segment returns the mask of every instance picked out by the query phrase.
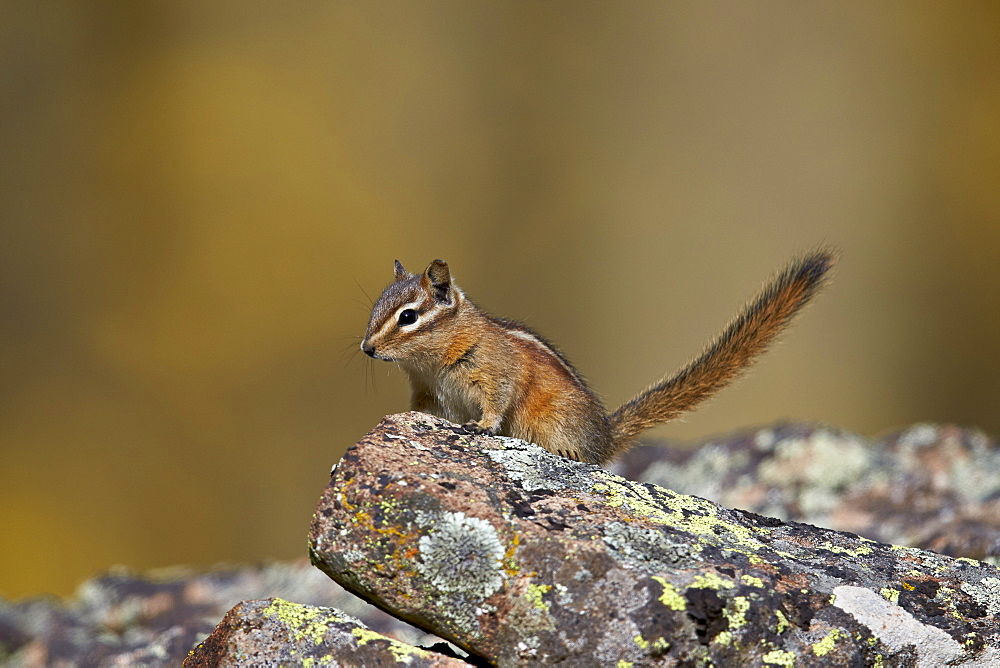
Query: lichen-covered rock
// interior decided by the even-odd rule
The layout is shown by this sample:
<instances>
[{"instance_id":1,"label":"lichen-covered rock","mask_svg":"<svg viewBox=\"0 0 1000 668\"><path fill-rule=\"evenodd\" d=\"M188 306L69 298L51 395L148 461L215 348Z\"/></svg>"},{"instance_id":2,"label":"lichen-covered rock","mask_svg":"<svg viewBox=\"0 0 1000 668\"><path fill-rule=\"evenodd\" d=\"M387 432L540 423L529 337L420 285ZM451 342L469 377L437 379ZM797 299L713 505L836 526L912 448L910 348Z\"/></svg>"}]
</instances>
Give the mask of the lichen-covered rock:
<instances>
[{"instance_id":1,"label":"lichen-covered rock","mask_svg":"<svg viewBox=\"0 0 1000 668\"><path fill-rule=\"evenodd\" d=\"M640 480L769 516L858 533L873 540L928 549L955 557L970 557L1000 566L1000 447L980 431L946 425L920 424L870 440L843 430L818 425L784 424L715 438L687 446L653 445L635 448L611 468L629 479Z\"/></svg>"},{"instance_id":2,"label":"lichen-covered rock","mask_svg":"<svg viewBox=\"0 0 1000 668\"><path fill-rule=\"evenodd\" d=\"M358 620L332 608L310 606L274 599L239 602L224 618L209 637L195 647L183 662L184 668L226 666L289 666L296 665L319 666L368 666L401 664L411 666L467 666L466 662L425 649L406 644L373 631Z\"/></svg>"},{"instance_id":3,"label":"lichen-covered rock","mask_svg":"<svg viewBox=\"0 0 1000 668\"><path fill-rule=\"evenodd\" d=\"M194 645L210 634L226 611L242 600L272 597L287 598L315 606L335 607L362 619L369 628L412 644L432 644L436 639L360 601L302 559L294 562L203 570L172 568L138 574L121 569L83 583L74 596L64 600L42 597L13 602L0 599L0 666L28 667L62 665L111 666L178 666Z\"/></svg>"},{"instance_id":4,"label":"lichen-covered rock","mask_svg":"<svg viewBox=\"0 0 1000 668\"><path fill-rule=\"evenodd\" d=\"M1000 662L1000 571L984 563L879 543L848 534L726 509L709 501L649 485L630 482L600 468L563 459L522 441L472 435L459 427L422 413L390 416L348 452L336 468L314 516L309 545L313 562L351 592L498 665L515 665L535 662L601 665L699 664L732 665L989 665Z\"/></svg>"}]
</instances>

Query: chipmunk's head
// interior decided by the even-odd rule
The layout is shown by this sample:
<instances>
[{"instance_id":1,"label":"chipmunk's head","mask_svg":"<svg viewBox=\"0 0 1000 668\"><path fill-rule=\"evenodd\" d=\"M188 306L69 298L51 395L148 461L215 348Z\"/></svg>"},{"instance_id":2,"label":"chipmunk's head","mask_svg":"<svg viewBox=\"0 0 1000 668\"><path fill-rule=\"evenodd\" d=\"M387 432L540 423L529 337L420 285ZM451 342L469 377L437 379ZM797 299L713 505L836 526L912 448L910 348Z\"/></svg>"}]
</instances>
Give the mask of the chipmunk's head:
<instances>
[{"instance_id":1,"label":"chipmunk's head","mask_svg":"<svg viewBox=\"0 0 1000 668\"><path fill-rule=\"evenodd\" d=\"M397 259L395 263L395 281L387 287L374 305L366 333L360 348L373 358L417 366L434 363L435 352L446 349L450 338L447 323L452 320L465 297L453 281L447 263L441 260L434 260L421 275L409 274Z\"/></svg>"}]
</instances>

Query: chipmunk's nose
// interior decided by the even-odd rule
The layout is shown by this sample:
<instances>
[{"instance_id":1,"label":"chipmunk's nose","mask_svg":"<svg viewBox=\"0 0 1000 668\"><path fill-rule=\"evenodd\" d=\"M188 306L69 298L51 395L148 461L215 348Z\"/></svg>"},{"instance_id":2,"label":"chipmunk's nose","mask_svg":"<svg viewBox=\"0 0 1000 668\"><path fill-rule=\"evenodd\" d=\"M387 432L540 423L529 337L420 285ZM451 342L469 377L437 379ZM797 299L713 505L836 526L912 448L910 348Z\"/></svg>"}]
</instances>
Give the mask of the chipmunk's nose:
<instances>
[{"instance_id":1,"label":"chipmunk's nose","mask_svg":"<svg viewBox=\"0 0 1000 668\"><path fill-rule=\"evenodd\" d=\"M367 341L362 341L361 348L364 353L374 358L375 356L375 347L371 343Z\"/></svg>"}]
</instances>

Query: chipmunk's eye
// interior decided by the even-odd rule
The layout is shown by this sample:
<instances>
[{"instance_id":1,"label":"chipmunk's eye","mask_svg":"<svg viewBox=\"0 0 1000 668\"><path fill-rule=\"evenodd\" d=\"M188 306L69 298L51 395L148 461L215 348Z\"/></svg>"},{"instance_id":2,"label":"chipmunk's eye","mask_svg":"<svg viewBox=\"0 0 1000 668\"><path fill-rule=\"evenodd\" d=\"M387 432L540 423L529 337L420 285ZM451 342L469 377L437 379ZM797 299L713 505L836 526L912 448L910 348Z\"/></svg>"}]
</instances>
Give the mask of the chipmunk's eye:
<instances>
[{"instance_id":1,"label":"chipmunk's eye","mask_svg":"<svg viewBox=\"0 0 1000 668\"><path fill-rule=\"evenodd\" d=\"M418 318L418 315L416 311L412 309L405 309L399 314L398 321L400 326L410 325L416 322Z\"/></svg>"}]
</instances>

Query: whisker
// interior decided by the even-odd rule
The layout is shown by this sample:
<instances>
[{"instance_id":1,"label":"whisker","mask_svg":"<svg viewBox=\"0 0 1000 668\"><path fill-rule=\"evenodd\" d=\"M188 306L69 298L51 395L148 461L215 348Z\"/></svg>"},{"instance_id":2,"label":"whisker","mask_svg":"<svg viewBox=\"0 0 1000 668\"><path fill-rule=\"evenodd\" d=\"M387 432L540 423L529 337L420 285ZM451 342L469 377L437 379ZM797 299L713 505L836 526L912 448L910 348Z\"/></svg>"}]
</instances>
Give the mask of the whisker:
<instances>
[{"instance_id":1,"label":"whisker","mask_svg":"<svg viewBox=\"0 0 1000 668\"><path fill-rule=\"evenodd\" d=\"M351 351L349 356L345 361L344 357L349 354L347 349L344 350L341 355L341 359L344 363L345 368L352 362L354 361L358 353L361 352L360 348L356 348L352 351Z\"/></svg>"},{"instance_id":2,"label":"whisker","mask_svg":"<svg viewBox=\"0 0 1000 668\"><path fill-rule=\"evenodd\" d=\"M341 360L343 360L346 355L353 350L355 352L361 351L360 346L357 340L353 340L342 346L339 350L341 354Z\"/></svg>"},{"instance_id":3,"label":"whisker","mask_svg":"<svg viewBox=\"0 0 1000 668\"><path fill-rule=\"evenodd\" d=\"M362 292L369 301L368 309L374 306L374 302L358 281L355 278L354 281L357 286Z\"/></svg>"},{"instance_id":4,"label":"whisker","mask_svg":"<svg viewBox=\"0 0 1000 668\"><path fill-rule=\"evenodd\" d=\"M376 378L374 360L370 358L367 358L366 363L366 372L365 383L366 397L369 392L369 378L370 380L372 394L377 392Z\"/></svg>"}]
</instances>

